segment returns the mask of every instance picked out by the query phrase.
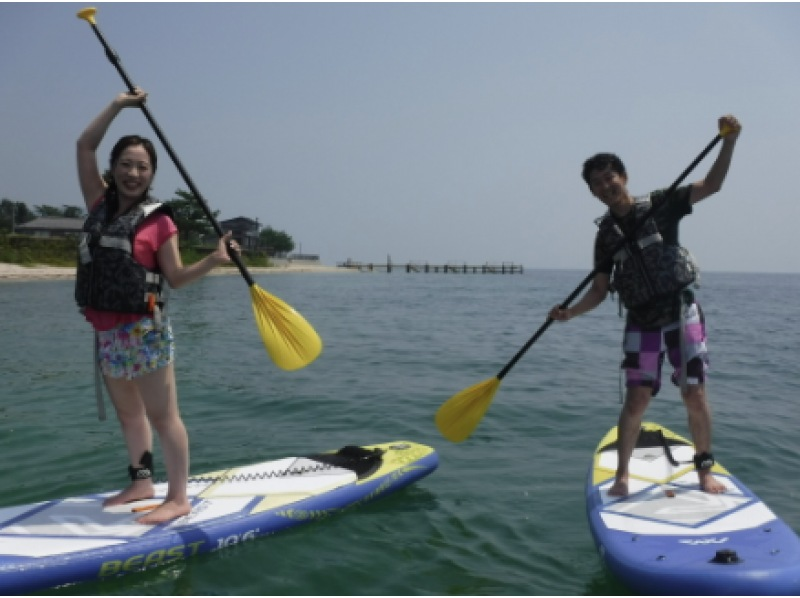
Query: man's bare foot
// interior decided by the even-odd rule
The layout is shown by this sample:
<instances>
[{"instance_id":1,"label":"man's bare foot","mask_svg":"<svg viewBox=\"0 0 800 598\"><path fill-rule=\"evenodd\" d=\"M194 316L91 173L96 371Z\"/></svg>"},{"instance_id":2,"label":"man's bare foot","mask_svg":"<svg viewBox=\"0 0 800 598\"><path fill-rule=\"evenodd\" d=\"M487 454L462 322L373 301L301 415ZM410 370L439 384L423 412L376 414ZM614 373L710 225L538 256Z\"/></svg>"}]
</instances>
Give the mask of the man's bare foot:
<instances>
[{"instance_id":1,"label":"man's bare foot","mask_svg":"<svg viewBox=\"0 0 800 598\"><path fill-rule=\"evenodd\" d=\"M622 479L618 478L611 487L608 492L609 496L623 497L628 496L629 492L627 478Z\"/></svg>"},{"instance_id":2,"label":"man's bare foot","mask_svg":"<svg viewBox=\"0 0 800 598\"><path fill-rule=\"evenodd\" d=\"M155 495L153 483L149 478L145 480L138 480L133 482L124 490L117 494L106 499L103 504L104 507L119 505L138 500L151 498Z\"/></svg>"},{"instance_id":3,"label":"man's bare foot","mask_svg":"<svg viewBox=\"0 0 800 598\"><path fill-rule=\"evenodd\" d=\"M726 492L726 486L712 475L710 470L699 470L698 473L699 481L701 489L706 492L712 494L720 494Z\"/></svg>"},{"instance_id":4,"label":"man's bare foot","mask_svg":"<svg viewBox=\"0 0 800 598\"><path fill-rule=\"evenodd\" d=\"M173 500L167 500L150 512L137 519L137 522L143 524L158 524L168 522L179 517L189 514L191 511L191 504L187 501L181 502L177 502Z\"/></svg>"}]
</instances>

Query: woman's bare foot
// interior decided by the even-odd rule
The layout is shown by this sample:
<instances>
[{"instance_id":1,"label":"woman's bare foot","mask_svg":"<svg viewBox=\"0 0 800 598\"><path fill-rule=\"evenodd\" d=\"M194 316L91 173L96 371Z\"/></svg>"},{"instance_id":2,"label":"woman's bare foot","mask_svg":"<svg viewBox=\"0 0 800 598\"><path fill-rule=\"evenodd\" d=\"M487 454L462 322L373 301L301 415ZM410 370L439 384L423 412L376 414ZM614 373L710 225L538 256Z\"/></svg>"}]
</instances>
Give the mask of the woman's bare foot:
<instances>
[{"instance_id":1,"label":"woman's bare foot","mask_svg":"<svg viewBox=\"0 0 800 598\"><path fill-rule=\"evenodd\" d=\"M167 500L151 511L136 520L140 524L158 524L168 522L179 517L189 514L191 511L191 504L187 501L178 502L174 500Z\"/></svg>"},{"instance_id":2,"label":"woman's bare foot","mask_svg":"<svg viewBox=\"0 0 800 598\"><path fill-rule=\"evenodd\" d=\"M124 504L138 500L151 498L155 495L153 483L149 478L142 480L137 480L131 483L126 489L115 495L108 498L104 501L103 506L107 507Z\"/></svg>"},{"instance_id":3,"label":"woman's bare foot","mask_svg":"<svg viewBox=\"0 0 800 598\"><path fill-rule=\"evenodd\" d=\"M699 483L702 490L708 493L715 494L720 494L726 492L726 486L712 475L710 470L698 470Z\"/></svg>"},{"instance_id":4,"label":"woman's bare foot","mask_svg":"<svg viewBox=\"0 0 800 598\"><path fill-rule=\"evenodd\" d=\"M617 478L614 483L609 490L608 493L609 496L623 497L628 496L629 493L627 476L623 478Z\"/></svg>"}]
</instances>

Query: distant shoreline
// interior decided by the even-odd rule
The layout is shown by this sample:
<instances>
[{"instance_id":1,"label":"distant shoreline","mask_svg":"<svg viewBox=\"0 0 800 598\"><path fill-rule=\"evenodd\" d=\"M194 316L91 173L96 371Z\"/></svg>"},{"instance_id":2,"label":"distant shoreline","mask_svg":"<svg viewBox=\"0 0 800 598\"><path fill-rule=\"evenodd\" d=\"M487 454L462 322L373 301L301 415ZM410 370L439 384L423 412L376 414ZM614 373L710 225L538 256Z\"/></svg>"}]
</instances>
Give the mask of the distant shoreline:
<instances>
[{"instance_id":1,"label":"distant shoreline","mask_svg":"<svg viewBox=\"0 0 800 598\"><path fill-rule=\"evenodd\" d=\"M75 279L75 267L70 266L65 267L41 265L27 266L21 266L17 264L0 263L0 281L25 281L71 279ZM317 273L352 272L348 269L305 262L295 262L293 263L271 267L255 267L247 269L253 274L302 273L313 272ZM239 274L239 270L234 266L216 267L210 275L220 275Z\"/></svg>"}]
</instances>

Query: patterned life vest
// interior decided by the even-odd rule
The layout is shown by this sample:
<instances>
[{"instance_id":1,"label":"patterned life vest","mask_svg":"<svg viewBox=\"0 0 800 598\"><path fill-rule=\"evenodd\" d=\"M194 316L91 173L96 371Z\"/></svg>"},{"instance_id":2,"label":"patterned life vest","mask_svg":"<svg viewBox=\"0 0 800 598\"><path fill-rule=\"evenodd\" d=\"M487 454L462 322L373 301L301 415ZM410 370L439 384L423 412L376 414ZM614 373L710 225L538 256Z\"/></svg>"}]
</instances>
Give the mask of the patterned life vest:
<instances>
[{"instance_id":1,"label":"patterned life vest","mask_svg":"<svg viewBox=\"0 0 800 598\"><path fill-rule=\"evenodd\" d=\"M600 242L607 255L613 253L613 273L610 290L617 292L626 308L631 309L641 308L656 299L677 294L691 284L699 281L699 269L688 250L677 244L665 243L652 216L637 228L633 239L628 239L609 213L598 221ZM650 197L636 199L634 221L638 224L651 207Z\"/></svg>"},{"instance_id":2,"label":"patterned life vest","mask_svg":"<svg viewBox=\"0 0 800 598\"><path fill-rule=\"evenodd\" d=\"M148 198L111 222L106 222L107 204L105 200L92 211L84 224L78 251L78 262L75 292L75 299L80 308L91 307L98 310L128 313L158 314L163 306L163 278L159 272L149 270L133 258L133 240L138 226L146 217L157 211L162 211L173 217L170 207Z\"/></svg>"}]
</instances>

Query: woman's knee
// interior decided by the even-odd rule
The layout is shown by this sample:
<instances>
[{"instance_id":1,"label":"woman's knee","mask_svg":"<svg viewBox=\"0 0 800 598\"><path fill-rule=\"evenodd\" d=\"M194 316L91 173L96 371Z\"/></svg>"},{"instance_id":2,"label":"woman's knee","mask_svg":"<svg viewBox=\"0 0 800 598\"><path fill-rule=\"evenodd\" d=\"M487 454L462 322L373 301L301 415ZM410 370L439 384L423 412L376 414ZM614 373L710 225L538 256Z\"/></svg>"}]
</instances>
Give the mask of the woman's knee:
<instances>
[{"instance_id":1,"label":"woman's knee","mask_svg":"<svg viewBox=\"0 0 800 598\"><path fill-rule=\"evenodd\" d=\"M148 419L153 427L160 436L169 435L177 431L179 433L185 429L181 416L177 408L156 410L156 411L148 414Z\"/></svg>"},{"instance_id":2,"label":"woman's knee","mask_svg":"<svg viewBox=\"0 0 800 598\"><path fill-rule=\"evenodd\" d=\"M124 379L116 379L106 377L106 387L108 391L109 397L121 422L136 421L146 417L145 408L137 388L131 381Z\"/></svg>"}]
</instances>

